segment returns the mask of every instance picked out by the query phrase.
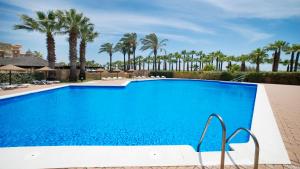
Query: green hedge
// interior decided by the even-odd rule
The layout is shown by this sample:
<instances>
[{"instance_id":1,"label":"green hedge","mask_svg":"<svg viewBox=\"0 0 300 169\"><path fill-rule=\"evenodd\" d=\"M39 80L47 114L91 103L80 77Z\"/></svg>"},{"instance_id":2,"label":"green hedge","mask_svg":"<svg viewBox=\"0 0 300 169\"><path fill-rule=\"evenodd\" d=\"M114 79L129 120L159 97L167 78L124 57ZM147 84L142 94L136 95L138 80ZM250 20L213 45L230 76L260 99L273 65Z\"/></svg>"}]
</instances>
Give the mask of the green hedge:
<instances>
[{"instance_id":1,"label":"green hedge","mask_svg":"<svg viewBox=\"0 0 300 169\"><path fill-rule=\"evenodd\" d=\"M39 80L45 79L44 78L44 73L34 72L36 73L12 73L11 77L12 79L12 84L29 83L31 83L34 79ZM9 81L9 73L0 73L0 83L8 83Z\"/></svg>"},{"instance_id":2,"label":"green hedge","mask_svg":"<svg viewBox=\"0 0 300 169\"><path fill-rule=\"evenodd\" d=\"M149 76L154 76L158 75L161 76L165 76L169 78L179 78L198 79L215 80L230 81L242 75L245 75L244 81L247 82L263 83L284 84L296 85L300 85L300 72L258 72L260 73L252 72L220 72L212 71L190 72L179 72L163 71L159 71L157 72L150 72Z\"/></svg>"},{"instance_id":3,"label":"green hedge","mask_svg":"<svg viewBox=\"0 0 300 169\"><path fill-rule=\"evenodd\" d=\"M300 72L262 72L260 73L248 73L246 76L244 81L248 82L265 83L281 84L300 85Z\"/></svg>"}]
</instances>

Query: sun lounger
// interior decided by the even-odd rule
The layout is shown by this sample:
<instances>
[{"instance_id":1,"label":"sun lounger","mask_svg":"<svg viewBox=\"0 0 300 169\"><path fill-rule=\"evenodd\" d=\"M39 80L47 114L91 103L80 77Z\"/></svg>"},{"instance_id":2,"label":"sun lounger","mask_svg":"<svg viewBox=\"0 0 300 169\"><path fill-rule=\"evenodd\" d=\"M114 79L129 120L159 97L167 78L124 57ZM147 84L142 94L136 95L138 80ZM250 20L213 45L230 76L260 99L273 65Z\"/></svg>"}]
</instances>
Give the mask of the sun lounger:
<instances>
[{"instance_id":1,"label":"sun lounger","mask_svg":"<svg viewBox=\"0 0 300 169\"><path fill-rule=\"evenodd\" d=\"M124 79L122 77L118 77L119 80Z\"/></svg>"},{"instance_id":2,"label":"sun lounger","mask_svg":"<svg viewBox=\"0 0 300 169\"><path fill-rule=\"evenodd\" d=\"M155 76L150 76L150 78L155 78Z\"/></svg>"},{"instance_id":3,"label":"sun lounger","mask_svg":"<svg viewBox=\"0 0 300 169\"><path fill-rule=\"evenodd\" d=\"M143 78L147 78L145 76L141 76Z\"/></svg>"},{"instance_id":4,"label":"sun lounger","mask_svg":"<svg viewBox=\"0 0 300 169\"><path fill-rule=\"evenodd\" d=\"M113 80L117 80L117 77L113 77Z\"/></svg>"},{"instance_id":5,"label":"sun lounger","mask_svg":"<svg viewBox=\"0 0 300 169\"><path fill-rule=\"evenodd\" d=\"M156 76L155 78L160 78L160 76Z\"/></svg>"},{"instance_id":6,"label":"sun lounger","mask_svg":"<svg viewBox=\"0 0 300 169\"><path fill-rule=\"evenodd\" d=\"M164 76L160 77L163 78L167 78Z\"/></svg>"},{"instance_id":7,"label":"sun lounger","mask_svg":"<svg viewBox=\"0 0 300 169\"><path fill-rule=\"evenodd\" d=\"M30 86L30 84L18 84L17 87L20 88L26 88Z\"/></svg>"},{"instance_id":8,"label":"sun lounger","mask_svg":"<svg viewBox=\"0 0 300 169\"><path fill-rule=\"evenodd\" d=\"M34 80L31 82L35 85L44 85L47 84L43 82L38 80Z\"/></svg>"},{"instance_id":9,"label":"sun lounger","mask_svg":"<svg viewBox=\"0 0 300 169\"><path fill-rule=\"evenodd\" d=\"M5 85L1 87L3 90L9 90L17 88L17 85Z\"/></svg>"}]
</instances>

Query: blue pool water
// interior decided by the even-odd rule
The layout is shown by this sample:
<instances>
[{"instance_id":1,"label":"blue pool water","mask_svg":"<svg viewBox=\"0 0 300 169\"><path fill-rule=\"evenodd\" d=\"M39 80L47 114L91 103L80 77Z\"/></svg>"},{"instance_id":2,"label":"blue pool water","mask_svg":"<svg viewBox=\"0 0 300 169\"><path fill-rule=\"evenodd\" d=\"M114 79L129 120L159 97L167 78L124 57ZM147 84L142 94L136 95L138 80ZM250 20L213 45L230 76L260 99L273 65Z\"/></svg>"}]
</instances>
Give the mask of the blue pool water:
<instances>
[{"instance_id":1,"label":"blue pool water","mask_svg":"<svg viewBox=\"0 0 300 169\"><path fill-rule=\"evenodd\" d=\"M0 100L0 147L30 146L49 146L72 145L189 145L196 149L198 141L208 117L212 113L220 114L226 123L227 131L227 136L239 127L251 128L252 116L256 93L256 85L251 85L203 81L181 80L157 80L149 81L131 82L127 87L95 87L71 86L12 98ZM221 127L217 120L213 120L200 151L213 151L220 150ZM240 134L232 142L239 143L248 141L249 136Z\"/></svg>"}]
</instances>

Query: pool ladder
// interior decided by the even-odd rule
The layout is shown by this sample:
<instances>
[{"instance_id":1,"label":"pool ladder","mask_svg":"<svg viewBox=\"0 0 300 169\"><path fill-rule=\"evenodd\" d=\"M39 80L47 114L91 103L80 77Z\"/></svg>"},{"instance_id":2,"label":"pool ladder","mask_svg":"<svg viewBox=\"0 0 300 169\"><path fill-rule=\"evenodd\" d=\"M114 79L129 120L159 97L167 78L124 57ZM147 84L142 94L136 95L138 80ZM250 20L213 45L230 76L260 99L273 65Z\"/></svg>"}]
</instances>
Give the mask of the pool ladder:
<instances>
[{"instance_id":1,"label":"pool ladder","mask_svg":"<svg viewBox=\"0 0 300 169\"><path fill-rule=\"evenodd\" d=\"M218 114L214 114L214 113L209 116L204 129L203 131L197 147L197 152L200 152L200 148L206 133L211 121L213 118L217 118L220 123L221 123L222 129L222 136L221 155L221 159L220 168L223 169L224 169L225 155L225 145L231 141L231 139L235 137L239 132L244 131L248 133L252 138L255 144L255 148L254 165L254 169L258 169L259 153L259 144L255 135L249 130L245 128L239 128L236 130L226 139L226 127L224 122L222 118Z\"/></svg>"}]
</instances>

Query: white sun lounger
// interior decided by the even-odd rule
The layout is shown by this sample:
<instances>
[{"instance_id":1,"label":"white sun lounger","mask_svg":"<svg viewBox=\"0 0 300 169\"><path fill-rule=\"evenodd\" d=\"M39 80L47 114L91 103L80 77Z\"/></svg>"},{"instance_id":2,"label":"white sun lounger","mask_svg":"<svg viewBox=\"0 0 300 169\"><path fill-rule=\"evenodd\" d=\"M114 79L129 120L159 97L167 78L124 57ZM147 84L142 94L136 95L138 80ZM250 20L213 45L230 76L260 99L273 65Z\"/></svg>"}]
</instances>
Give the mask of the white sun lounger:
<instances>
[{"instance_id":1,"label":"white sun lounger","mask_svg":"<svg viewBox=\"0 0 300 169\"><path fill-rule=\"evenodd\" d=\"M17 85L5 85L1 87L3 90L8 90L17 88Z\"/></svg>"}]
</instances>

